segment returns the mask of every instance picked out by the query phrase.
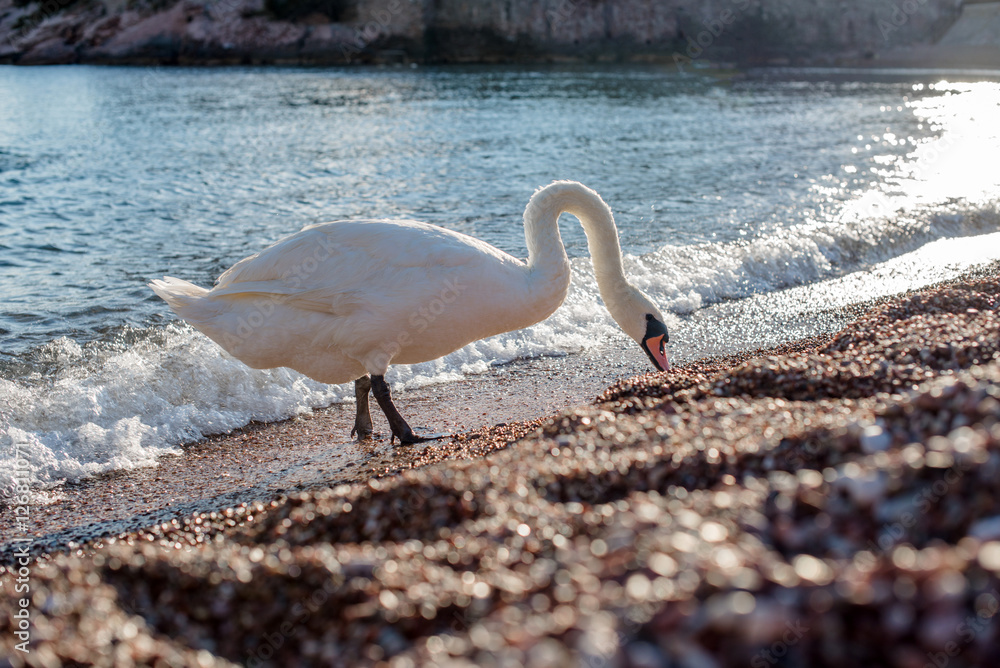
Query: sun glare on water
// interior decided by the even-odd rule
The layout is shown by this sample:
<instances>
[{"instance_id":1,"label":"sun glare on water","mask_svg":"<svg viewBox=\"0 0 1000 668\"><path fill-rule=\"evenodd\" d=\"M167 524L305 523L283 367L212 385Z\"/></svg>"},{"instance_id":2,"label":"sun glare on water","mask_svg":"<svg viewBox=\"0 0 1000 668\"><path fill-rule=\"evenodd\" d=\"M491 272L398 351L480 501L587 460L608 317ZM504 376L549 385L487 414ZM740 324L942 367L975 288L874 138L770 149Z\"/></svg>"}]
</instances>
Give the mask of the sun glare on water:
<instances>
[{"instance_id":1,"label":"sun glare on water","mask_svg":"<svg viewBox=\"0 0 1000 668\"><path fill-rule=\"evenodd\" d=\"M885 244L885 258L862 270L829 280L792 289L787 296L802 301L845 306L852 302L910 290L947 279L1000 258L1000 234L988 221L995 220L1000 198L1000 82L957 83L942 81L929 86L913 85L914 96L903 101L920 130L929 131L925 139L899 135L899 128L885 127L883 136L858 136L866 151L884 149L871 155L873 179L868 189L843 205L837 220L845 236L855 235L876 249ZM844 172L854 175L860 171L855 165L844 165ZM969 225L968 216L984 219L981 225ZM909 244L914 248L908 252L894 254ZM891 152L902 144L907 149Z\"/></svg>"},{"instance_id":2,"label":"sun glare on water","mask_svg":"<svg viewBox=\"0 0 1000 668\"><path fill-rule=\"evenodd\" d=\"M1000 171L997 166L1000 153L1000 82L954 83L942 81L929 87L939 95L921 97L908 103L916 117L935 133L935 137L918 144L904 165L900 165L897 188L914 203L941 203L959 197L976 204L995 197L1000 190Z\"/></svg>"}]
</instances>

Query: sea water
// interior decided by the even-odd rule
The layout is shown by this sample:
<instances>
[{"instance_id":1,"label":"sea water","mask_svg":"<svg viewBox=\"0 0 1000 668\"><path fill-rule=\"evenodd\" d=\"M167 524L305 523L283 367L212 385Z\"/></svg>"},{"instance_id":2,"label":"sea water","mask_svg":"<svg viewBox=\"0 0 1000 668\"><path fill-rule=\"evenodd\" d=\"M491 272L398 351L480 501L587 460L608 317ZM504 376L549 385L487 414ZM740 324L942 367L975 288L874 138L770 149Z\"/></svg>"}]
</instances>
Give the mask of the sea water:
<instances>
[{"instance_id":1,"label":"sea water","mask_svg":"<svg viewBox=\"0 0 1000 668\"><path fill-rule=\"evenodd\" d=\"M8 493L16 465L40 488L106 471L148 465L180 445L257 420L275 420L351 398L354 388L321 384L286 369L252 371L177 319L145 285L166 273L207 287L231 264L310 223L364 217L413 218L473 235L521 258L526 254L520 215L533 190L556 179L577 179L598 191L614 209L629 275L668 313L674 359L687 359L703 350L748 347L804 332L778 330L759 338L760 323L726 322L685 338L685 324L715 305L768 298L782 309L822 311L949 278L1000 257L1000 83L989 73L785 70L681 73L656 67L497 67L356 69L0 68L0 490ZM573 287L561 310L535 327L480 341L435 362L390 370L396 389L453 380L518 358L572 354L621 336L601 305L580 225L565 215L561 231L573 264ZM752 309L729 309L721 317L747 318Z\"/></svg>"}]
</instances>

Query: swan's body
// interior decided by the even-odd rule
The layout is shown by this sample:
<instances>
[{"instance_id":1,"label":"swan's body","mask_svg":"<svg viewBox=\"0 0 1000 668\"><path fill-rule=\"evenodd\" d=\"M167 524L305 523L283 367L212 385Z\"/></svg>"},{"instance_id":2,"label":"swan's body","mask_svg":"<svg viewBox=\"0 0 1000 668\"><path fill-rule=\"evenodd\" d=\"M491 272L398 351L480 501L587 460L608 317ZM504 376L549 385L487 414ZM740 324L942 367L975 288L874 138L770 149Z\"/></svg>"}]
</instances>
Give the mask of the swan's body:
<instances>
[{"instance_id":1,"label":"swan's body","mask_svg":"<svg viewBox=\"0 0 1000 668\"><path fill-rule=\"evenodd\" d=\"M411 364L436 359L476 340L535 323L551 314L561 303L570 280L567 265L557 281L532 287L524 263L475 238L423 223L376 220L326 223L309 227L242 261L223 274L212 291L169 278L153 286L183 318L253 368L290 367L324 383L347 383L366 373L385 373L388 363Z\"/></svg>"},{"instance_id":2,"label":"swan's body","mask_svg":"<svg viewBox=\"0 0 1000 668\"><path fill-rule=\"evenodd\" d=\"M556 221L563 211L579 217L585 229L602 297L621 328L642 345L658 369L668 368L662 345L667 337L661 314L645 295L628 284L623 274L617 232L609 208L597 194L576 182L556 182L536 192L525 211L525 231L529 255L527 263L472 237L421 222L379 220L334 222L310 226L243 260L224 273L210 291L170 276L150 284L175 312L243 362L254 368L289 367L325 384L359 381L359 431L371 430L361 417L363 381L371 374L380 404L387 409L379 391L389 364L411 364L436 359L477 340L528 326L546 318L560 306L568 291L571 271ZM411 433L399 433L388 411L394 435L404 440L416 440ZM662 336L651 346L645 345L662 329ZM387 385L383 393L391 407ZM364 409L367 414L367 394L364 390Z\"/></svg>"}]
</instances>

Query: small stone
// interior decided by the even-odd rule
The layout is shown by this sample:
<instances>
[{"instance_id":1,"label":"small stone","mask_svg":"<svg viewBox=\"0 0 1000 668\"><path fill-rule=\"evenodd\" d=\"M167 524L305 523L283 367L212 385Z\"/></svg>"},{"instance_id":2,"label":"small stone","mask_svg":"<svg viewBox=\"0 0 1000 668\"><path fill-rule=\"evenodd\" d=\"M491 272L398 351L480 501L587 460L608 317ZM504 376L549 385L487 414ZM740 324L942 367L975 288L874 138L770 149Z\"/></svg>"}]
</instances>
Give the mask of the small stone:
<instances>
[{"instance_id":1,"label":"small stone","mask_svg":"<svg viewBox=\"0 0 1000 668\"><path fill-rule=\"evenodd\" d=\"M860 437L860 443L863 451L868 454L885 451L890 447L892 440L890 435L879 424L873 424L863 428Z\"/></svg>"},{"instance_id":2,"label":"small stone","mask_svg":"<svg viewBox=\"0 0 1000 668\"><path fill-rule=\"evenodd\" d=\"M981 541L993 541L1000 540L1000 515L982 519L971 525L969 535Z\"/></svg>"}]
</instances>

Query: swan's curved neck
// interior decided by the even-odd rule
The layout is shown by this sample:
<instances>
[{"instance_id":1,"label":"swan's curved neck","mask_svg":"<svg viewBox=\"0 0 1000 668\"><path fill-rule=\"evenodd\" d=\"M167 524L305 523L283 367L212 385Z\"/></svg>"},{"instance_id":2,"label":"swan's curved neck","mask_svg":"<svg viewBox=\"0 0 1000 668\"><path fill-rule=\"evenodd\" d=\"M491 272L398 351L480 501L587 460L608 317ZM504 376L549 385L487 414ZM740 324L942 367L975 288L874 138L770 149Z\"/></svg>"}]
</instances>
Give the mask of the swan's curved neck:
<instances>
[{"instance_id":1,"label":"swan's curved neck","mask_svg":"<svg viewBox=\"0 0 1000 668\"><path fill-rule=\"evenodd\" d=\"M613 315L618 295L630 287L624 275L618 234L610 208L597 193L576 182L556 182L536 191L530 200L524 214L525 235L529 255L528 264L532 274L540 280L551 279L564 273L568 284L568 260L558 227L558 219L561 213L570 213L579 219L585 231L599 289L603 300Z\"/></svg>"}]
</instances>

